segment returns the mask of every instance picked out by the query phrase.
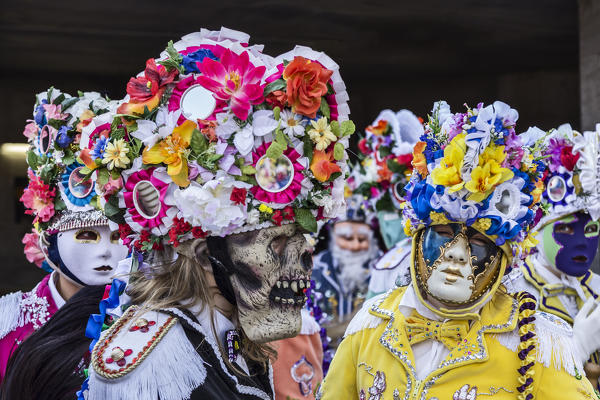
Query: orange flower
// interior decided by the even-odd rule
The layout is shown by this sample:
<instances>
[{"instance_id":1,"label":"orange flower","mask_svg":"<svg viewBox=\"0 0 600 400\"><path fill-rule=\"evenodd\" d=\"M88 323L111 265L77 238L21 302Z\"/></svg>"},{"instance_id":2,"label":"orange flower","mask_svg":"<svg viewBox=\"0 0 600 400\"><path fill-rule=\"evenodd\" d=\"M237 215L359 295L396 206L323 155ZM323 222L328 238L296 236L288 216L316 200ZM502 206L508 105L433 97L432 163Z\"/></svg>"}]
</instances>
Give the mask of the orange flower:
<instances>
[{"instance_id":1,"label":"orange flower","mask_svg":"<svg viewBox=\"0 0 600 400\"><path fill-rule=\"evenodd\" d=\"M366 127L366 130L378 136L381 135L387 131L388 126L388 122L385 120L379 120L375 125Z\"/></svg>"},{"instance_id":2,"label":"orange flower","mask_svg":"<svg viewBox=\"0 0 600 400\"><path fill-rule=\"evenodd\" d=\"M426 142L418 142L414 147L413 151L413 155L412 166L418 171L422 178L426 177L428 173L426 157L424 156L423 151L426 147Z\"/></svg>"},{"instance_id":3,"label":"orange flower","mask_svg":"<svg viewBox=\"0 0 600 400\"><path fill-rule=\"evenodd\" d=\"M83 128L83 127L87 126L91 122L93 117L95 116L94 112L88 109L83 111L79 118L80 122L76 125L76 130L81 133Z\"/></svg>"},{"instance_id":4,"label":"orange flower","mask_svg":"<svg viewBox=\"0 0 600 400\"><path fill-rule=\"evenodd\" d=\"M316 179L321 182L325 182L330 178L333 173L337 172L341 172L340 166L333 162L333 150L326 152L318 150L314 150L313 154L313 158L311 163L310 168L314 175Z\"/></svg>"},{"instance_id":5,"label":"orange flower","mask_svg":"<svg viewBox=\"0 0 600 400\"><path fill-rule=\"evenodd\" d=\"M392 177L392 173L390 169L388 167L387 162L388 161L384 160L382 161L377 163L379 167L377 171L377 172L379 176L378 182L386 181L390 181Z\"/></svg>"},{"instance_id":6,"label":"orange flower","mask_svg":"<svg viewBox=\"0 0 600 400\"><path fill-rule=\"evenodd\" d=\"M166 88L160 88L157 93L146 101L136 102L133 100L127 103L122 104L117 110L117 114L136 115L134 114L141 115L144 113L144 108L147 107L149 111L151 111L156 108L159 104L162 96Z\"/></svg>"},{"instance_id":7,"label":"orange flower","mask_svg":"<svg viewBox=\"0 0 600 400\"><path fill-rule=\"evenodd\" d=\"M292 106L292 110L296 113L304 115L310 118L315 118L317 110L321 107L321 97L327 93L327 83L333 73L316 62L297 56L284 70L283 77L287 84L286 90L287 94L287 102Z\"/></svg>"}]
</instances>

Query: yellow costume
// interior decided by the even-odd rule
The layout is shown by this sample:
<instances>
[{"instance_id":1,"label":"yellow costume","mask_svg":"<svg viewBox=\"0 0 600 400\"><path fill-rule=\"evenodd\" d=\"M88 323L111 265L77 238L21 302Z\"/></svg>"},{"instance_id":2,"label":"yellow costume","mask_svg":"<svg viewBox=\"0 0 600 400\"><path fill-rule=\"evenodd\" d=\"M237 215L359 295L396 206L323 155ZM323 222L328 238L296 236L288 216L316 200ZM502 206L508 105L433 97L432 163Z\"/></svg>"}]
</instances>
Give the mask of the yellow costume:
<instances>
[{"instance_id":1,"label":"yellow costume","mask_svg":"<svg viewBox=\"0 0 600 400\"><path fill-rule=\"evenodd\" d=\"M522 364L518 356L519 331L517 327L519 304L517 300L500 290L481 308L479 320L473 320L463 340L458 343L439 367L422 380L416 378L415 363L406 328L405 318L398 308L406 288L399 288L369 300L355 318L338 350L325 380L319 391L320 399L408 400L485 399L517 399L520 375L518 371ZM561 353L561 346L569 343L571 327L562 320L542 312L537 312L535 324L537 346L533 371L533 398L546 400L559 399L598 399L589 382L579 374L574 360L562 358L567 352Z\"/></svg>"}]
</instances>

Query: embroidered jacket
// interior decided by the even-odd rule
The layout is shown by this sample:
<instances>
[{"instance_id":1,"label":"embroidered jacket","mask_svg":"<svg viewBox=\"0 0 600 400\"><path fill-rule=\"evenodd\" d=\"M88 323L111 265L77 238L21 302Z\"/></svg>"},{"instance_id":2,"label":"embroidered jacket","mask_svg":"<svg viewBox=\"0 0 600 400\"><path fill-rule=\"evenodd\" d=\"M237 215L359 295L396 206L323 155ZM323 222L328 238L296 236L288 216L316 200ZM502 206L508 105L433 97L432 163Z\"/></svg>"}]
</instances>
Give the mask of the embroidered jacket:
<instances>
[{"instance_id":1,"label":"embroidered jacket","mask_svg":"<svg viewBox=\"0 0 600 400\"><path fill-rule=\"evenodd\" d=\"M52 296L49 284L49 279L53 275L49 274L38 283L34 289L27 293L17 292L8 294L0 298L0 382L3 380L6 370L8 360L17 347L33 332L43 326L58 309L57 305Z\"/></svg>"},{"instance_id":2,"label":"embroidered jacket","mask_svg":"<svg viewBox=\"0 0 600 400\"><path fill-rule=\"evenodd\" d=\"M571 315L557 295L564 293L565 287L560 284L551 284L547 282L537 272L534 265L534 262L530 256L521 267L522 277L525 282L525 289L534 295L538 301L538 309L560 317L572 325L574 320L575 315ZM576 280L580 282L580 288L586 299L592 297L597 299L600 292L600 276L590 271ZM584 300L579 296L573 295L578 311L583 306ZM590 361L600 365L600 352L596 352L591 356Z\"/></svg>"},{"instance_id":3,"label":"embroidered jacket","mask_svg":"<svg viewBox=\"0 0 600 400\"><path fill-rule=\"evenodd\" d=\"M255 363L245 360L250 374L236 373L223 359L217 343L204 326L200 325L194 315L186 310L174 309L151 311L139 316L137 307L133 306L103 334L93 351L87 400L104 400L108 399L133 400L145 399L152 400L208 400L212 399L267 400L273 398L272 369L265 371Z\"/></svg>"},{"instance_id":4,"label":"embroidered jacket","mask_svg":"<svg viewBox=\"0 0 600 400\"><path fill-rule=\"evenodd\" d=\"M479 320L473 321L464 340L455 347L441 364L422 380L416 378L414 358L405 327L405 318L398 308L406 288L398 288L367 302L351 323L345 338L338 349L326 378L319 391L318 398L324 399L423 400L470 399L514 400L518 394L520 361L517 348L519 341L517 324L518 304L514 298L498 291L482 309ZM564 321L545 313L535 313L536 337L540 337L537 344L536 362L533 366L533 394L535 399L551 400L556 399L597 399L589 382L576 373L575 361L568 351L572 329Z\"/></svg>"},{"instance_id":5,"label":"embroidered jacket","mask_svg":"<svg viewBox=\"0 0 600 400\"><path fill-rule=\"evenodd\" d=\"M366 293L362 293L357 289L352 292L348 292L343 286L339 278L339 269L338 262L333 258L332 254L328 249L315 256L313 267L312 278L315 282L315 290L324 295L318 302L319 307L333 319L340 321L353 312L356 307L360 306L364 300ZM363 267L368 270L370 266L368 262Z\"/></svg>"}]
</instances>

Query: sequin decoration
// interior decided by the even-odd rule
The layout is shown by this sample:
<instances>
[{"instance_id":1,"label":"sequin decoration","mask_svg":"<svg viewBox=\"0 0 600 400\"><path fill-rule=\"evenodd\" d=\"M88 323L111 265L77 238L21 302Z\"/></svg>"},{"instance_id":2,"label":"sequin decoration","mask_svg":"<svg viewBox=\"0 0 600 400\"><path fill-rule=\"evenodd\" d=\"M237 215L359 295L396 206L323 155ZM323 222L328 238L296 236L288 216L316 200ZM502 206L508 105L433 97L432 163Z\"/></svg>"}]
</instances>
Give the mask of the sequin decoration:
<instances>
[{"instance_id":1,"label":"sequin decoration","mask_svg":"<svg viewBox=\"0 0 600 400\"><path fill-rule=\"evenodd\" d=\"M290 374L293 380L299 384L299 390L302 396L309 397L312 392L312 380L314 376L315 370L312 364L303 356L290 368Z\"/></svg>"},{"instance_id":2,"label":"sequin decoration","mask_svg":"<svg viewBox=\"0 0 600 400\"><path fill-rule=\"evenodd\" d=\"M126 358L133 353L132 349L128 349L124 350L120 347L116 347L112 349L109 357L105 359L106 364L110 364L114 362L120 367L125 366L127 362Z\"/></svg>"},{"instance_id":3,"label":"sequin decoration","mask_svg":"<svg viewBox=\"0 0 600 400\"><path fill-rule=\"evenodd\" d=\"M50 317L48 310L49 304L46 298L37 296L35 292L37 288L24 295L20 302L20 309L22 310L20 325L21 326L27 323L31 323L35 331L46 323Z\"/></svg>"},{"instance_id":4,"label":"sequin decoration","mask_svg":"<svg viewBox=\"0 0 600 400\"><path fill-rule=\"evenodd\" d=\"M130 331L139 331L143 333L147 333L148 332L150 327L155 325L157 321L148 321L147 319L143 318L139 318L129 330Z\"/></svg>"}]
</instances>

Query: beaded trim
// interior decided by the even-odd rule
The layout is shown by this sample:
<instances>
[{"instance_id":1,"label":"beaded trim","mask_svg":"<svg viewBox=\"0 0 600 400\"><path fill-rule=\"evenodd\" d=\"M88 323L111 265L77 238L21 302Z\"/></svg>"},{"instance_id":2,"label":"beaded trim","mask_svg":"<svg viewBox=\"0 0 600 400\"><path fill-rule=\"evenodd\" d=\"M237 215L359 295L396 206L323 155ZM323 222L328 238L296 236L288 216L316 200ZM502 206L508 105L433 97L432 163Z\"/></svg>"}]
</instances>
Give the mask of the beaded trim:
<instances>
[{"instance_id":1,"label":"beaded trim","mask_svg":"<svg viewBox=\"0 0 600 400\"><path fill-rule=\"evenodd\" d=\"M534 315L537 305L535 297L526 292L520 292L517 296L519 304L519 316L518 327L520 338L520 342L518 346L518 355L521 361L521 367L517 370L521 376L518 379L519 385L517 388L518 393L517 400L533 400L533 377L534 373L533 368L536 360L535 353L536 348L535 327L533 323L536 319Z\"/></svg>"},{"instance_id":2,"label":"beaded trim","mask_svg":"<svg viewBox=\"0 0 600 400\"><path fill-rule=\"evenodd\" d=\"M52 232L54 231L63 232L72 229L77 229L108 225L108 221L103 212L99 210L81 211L73 212L75 211L66 210L61 212L56 216L46 231Z\"/></svg>"},{"instance_id":3,"label":"beaded trim","mask_svg":"<svg viewBox=\"0 0 600 400\"><path fill-rule=\"evenodd\" d=\"M92 365L97 374L107 379L114 379L122 377L133 370L151 353L154 348L161 340L168 331L177 323L177 318L170 316L135 357L127 364L121 367L117 370L107 368L105 361L102 357L107 348L120 331L133 317L138 309L136 306L132 306L127 311L120 319L107 330L94 348L92 355Z\"/></svg>"}]
</instances>

